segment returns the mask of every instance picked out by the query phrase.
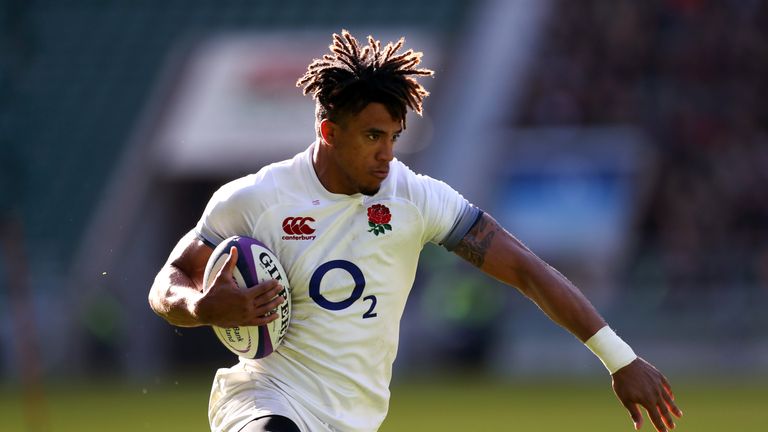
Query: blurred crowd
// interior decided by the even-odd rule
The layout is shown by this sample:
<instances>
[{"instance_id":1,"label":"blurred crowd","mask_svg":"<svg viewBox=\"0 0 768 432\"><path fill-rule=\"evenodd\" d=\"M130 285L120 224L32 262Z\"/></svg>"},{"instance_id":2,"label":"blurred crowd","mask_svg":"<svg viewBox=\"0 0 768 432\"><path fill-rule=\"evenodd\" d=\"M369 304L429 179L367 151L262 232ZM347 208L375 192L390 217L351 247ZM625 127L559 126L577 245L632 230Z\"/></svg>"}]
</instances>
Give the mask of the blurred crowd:
<instances>
[{"instance_id":1,"label":"blurred crowd","mask_svg":"<svg viewBox=\"0 0 768 432\"><path fill-rule=\"evenodd\" d=\"M621 294L653 302L652 306L693 309L703 303L737 305L716 322L723 323L745 315L750 329L763 334L768 315L763 312L768 296L768 46L768 0L551 0L554 6L529 74L519 116L510 120L515 126L634 125L646 134L657 158L654 170L645 173L649 186L636 207L636 234L627 260ZM281 9L273 1L199 1L192 8L188 2L93 2L89 0L0 1L0 207L0 221L33 239L36 266L29 283L51 307L49 328L66 329L55 320L70 312L58 282L65 279L79 242L148 99L167 58L178 44L221 31L265 31L346 26L408 28L460 35L458 24L481 2L445 0L438 4L396 0L375 6L349 0L303 1ZM415 338L412 345L437 351L433 345L446 345L461 357L480 356L496 334L489 331L504 312L494 292L485 297L473 290L477 282L428 255L423 262L438 275L425 297L442 316L419 320L411 329L434 323L429 344ZM163 326L180 361L189 362L189 348L200 358L199 340L216 343L209 332L178 331L156 322L119 314L121 302L115 286L144 286L137 271L126 265L125 276L96 269L100 284L91 291L105 295L88 306L81 285L73 287L89 312L71 319L95 349L88 355L104 365L102 347L117 358L124 350L124 340L135 323ZM9 277L3 273L6 256L0 256L0 295ZM148 316L144 294L135 299ZM457 322L455 331L445 331L447 321ZM0 339L0 354L12 339ZM61 336L62 353L71 341ZM445 284L457 287L447 297ZM705 321L690 320L692 328ZM163 356L152 347L152 356Z\"/></svg>"},{"instance_id":2,"label":"blurred crowd","mask_svg":"<svg viewBox=\"0 0 768 432\"><path fill-rule=\"evenodd\" d=\"M541 54L531 72L529 91L524 104L526 110L516 123L528 126L629 124L641 127L655 147L657 158L656 171L648 173L651 188L637 215L637 237L626 274L628 283L632 288L663 287L660 304L675 307L696 304L692 299L711 298L719 302L723 294L742 293L747 301L752 292L762 296L768 288L768 78L768 0L591 0L577 2L558 0Z\"/></svg>"}]
</instances>

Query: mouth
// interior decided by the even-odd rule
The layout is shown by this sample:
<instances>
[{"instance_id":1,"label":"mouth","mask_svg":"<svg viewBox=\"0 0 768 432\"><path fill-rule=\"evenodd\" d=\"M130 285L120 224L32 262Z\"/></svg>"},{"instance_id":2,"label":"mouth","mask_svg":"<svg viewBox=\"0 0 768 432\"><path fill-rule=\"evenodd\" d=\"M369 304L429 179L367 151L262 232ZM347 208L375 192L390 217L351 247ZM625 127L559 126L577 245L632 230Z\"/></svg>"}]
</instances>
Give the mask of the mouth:
<instances>
[{"instance_id":1,"label":"mouth","mask_svg":"<svg viewBox=\"0 0 768 432\"><path fill-rule=\"evenodd\" d=\"M372 171L372 175L377 178L381 180L385 180L389 173L389 169L378 169L380 170L376 170Z\"/></svg>"}]
</instances>

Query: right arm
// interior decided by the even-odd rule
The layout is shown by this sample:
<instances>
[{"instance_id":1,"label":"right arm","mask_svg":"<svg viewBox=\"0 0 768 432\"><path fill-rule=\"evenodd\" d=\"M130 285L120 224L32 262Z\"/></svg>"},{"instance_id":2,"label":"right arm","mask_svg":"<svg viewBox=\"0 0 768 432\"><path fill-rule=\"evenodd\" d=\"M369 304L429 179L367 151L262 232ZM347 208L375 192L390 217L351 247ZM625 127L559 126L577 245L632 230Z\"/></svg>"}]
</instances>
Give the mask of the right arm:
<instances>
[{"instance_id":1,"label":"right arm","mask_svg":"<svg viewBox=\"0 0 768 432\"><path fill-rule=\"evenodd\" d=\"M457 246L454 252L491 276L516 288L544 311L551 320L565 328L585 343L600 329L606 326L605 321L577 287L556 270L547 264L501 226L489 214L484 213ZM654 367L641 358L637 358L612 373L613 387L616 395L631 415L637 430L641 426L643 418L638 405L645 408L650 419L659 432L674 428L673 416L681 417L682 413L675 403L671 387L666 378Z\"/></svg>"},{"instance_id":2,"label":"right arm","mask_svg":"<svg viewBox=\"0 0 768 432\"><path fill-rule=\"evenodd\" d=\"M158 273L150 290L148 298L152 310L171 324L182 327L193 327L207 325L214 325L222 327L247 326L259 326L275 320L278 315L270 313L284 301L278 294L282 288L275 280L266 281L246 290L239 289L234 282L232 274L237 261L237 250L233 247L225 264L214 279L210 287L205 287L203 283L204 270L213 250L196 236L193 230L180 239L171 253L167 261Z\"/></svg>"}]
</instances>

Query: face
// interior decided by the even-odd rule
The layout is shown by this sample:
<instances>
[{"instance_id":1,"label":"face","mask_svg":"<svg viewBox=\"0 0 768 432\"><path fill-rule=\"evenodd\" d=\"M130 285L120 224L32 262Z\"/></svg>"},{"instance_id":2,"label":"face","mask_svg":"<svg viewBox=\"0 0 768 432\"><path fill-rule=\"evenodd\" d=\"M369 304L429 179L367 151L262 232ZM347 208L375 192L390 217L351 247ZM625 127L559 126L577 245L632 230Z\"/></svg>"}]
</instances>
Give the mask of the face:
<instances>
[{"instance_id":1,"label":"face","mask_svg":"<svg viewBox=\"0 0 768 432\"><path fill-rule=\"evenodd\" d=\"M327 144L329 157L327 169L320 178L331 192L349 194L362 193L366 195L374 195L389 172L389 165L393 158L393 147L402 131L402 122L392 117L384 105L379 103L370 103L360 113L348 117L342 122L336 123L325 120L321 125L323 137Z\"/></svg>"}]
</instances>

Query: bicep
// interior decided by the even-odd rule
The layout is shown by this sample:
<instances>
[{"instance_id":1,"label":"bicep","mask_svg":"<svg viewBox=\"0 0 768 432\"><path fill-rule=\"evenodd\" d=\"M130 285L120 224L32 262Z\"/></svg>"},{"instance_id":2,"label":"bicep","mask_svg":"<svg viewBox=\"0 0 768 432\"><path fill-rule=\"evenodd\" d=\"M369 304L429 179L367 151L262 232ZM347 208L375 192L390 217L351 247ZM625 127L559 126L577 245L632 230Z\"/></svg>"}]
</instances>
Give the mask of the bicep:
<instances>
[{"instance_id":1,"label":"bicep","mask_svg":"<svg viewBox=\"0 0 768 432\"><path fill-rule=\"evenodd\" d=\"M453 252L491 276L506 283L519 288L526 284L527 277L525 269L531 265L531 259L535 257L532 252L511 234L501 227L497 221L487 213L483 213L480 218L459 243L455 248Z\"/></svg>"},{"instance_id":2,"label":"bicep","mask_svg":"<svg viewBox=\"0 0 768 432\"><path fill-rule=\"evenodd\" d=\"M213 249L204 242L192 230L182 237L172 251L166 264L172 272L176 271L180 271L190 279L198 290L202 290L202 281L205 268Z\"/></svg>"}]
</instances>

